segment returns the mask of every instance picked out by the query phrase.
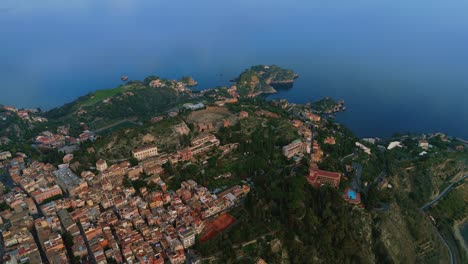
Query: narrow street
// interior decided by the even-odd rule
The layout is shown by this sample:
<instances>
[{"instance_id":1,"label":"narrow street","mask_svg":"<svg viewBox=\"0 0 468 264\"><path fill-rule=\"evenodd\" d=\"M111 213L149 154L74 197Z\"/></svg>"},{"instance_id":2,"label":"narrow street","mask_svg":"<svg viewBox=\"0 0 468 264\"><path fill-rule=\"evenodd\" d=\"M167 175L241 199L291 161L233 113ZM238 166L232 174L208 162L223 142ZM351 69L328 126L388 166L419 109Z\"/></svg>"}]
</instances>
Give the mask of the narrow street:
<instances>
[{"instance_id":1,"label":"narrow street","mask_svg":"<svg viewBox=\"0 0 468 264\"><path fill-rule=\"evenodd\" d=\"M88 253L92 253L94 251L92 251L85 233L83 228L80 222L78 221L77 220L77 224L79 228L81 235L83 236L84 240ZM94 254L89 254L90 259L93 264L97 264Z\"/></svg>"}]
</instances>

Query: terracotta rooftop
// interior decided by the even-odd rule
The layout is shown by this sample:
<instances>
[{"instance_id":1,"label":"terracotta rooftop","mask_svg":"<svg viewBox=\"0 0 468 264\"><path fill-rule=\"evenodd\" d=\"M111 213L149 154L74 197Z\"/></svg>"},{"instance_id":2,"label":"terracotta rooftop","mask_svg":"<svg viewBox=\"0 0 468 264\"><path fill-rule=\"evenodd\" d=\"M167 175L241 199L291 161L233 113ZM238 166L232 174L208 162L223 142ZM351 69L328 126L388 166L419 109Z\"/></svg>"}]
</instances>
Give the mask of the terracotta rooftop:
<instances>
[{"instance_id":1,"label":"terracotta rooftop","mask_svg":"<svg viewBox=\"0 0 468 264\"><path fill-rule=\"evenodd\" d=\"M338 179L342 178L341 177L341 174L336 172L332 172L316 169L310 169L309 171L311 176L315 177L317 176L321 176L329 178Z\"/></svg>"}]
</instances>

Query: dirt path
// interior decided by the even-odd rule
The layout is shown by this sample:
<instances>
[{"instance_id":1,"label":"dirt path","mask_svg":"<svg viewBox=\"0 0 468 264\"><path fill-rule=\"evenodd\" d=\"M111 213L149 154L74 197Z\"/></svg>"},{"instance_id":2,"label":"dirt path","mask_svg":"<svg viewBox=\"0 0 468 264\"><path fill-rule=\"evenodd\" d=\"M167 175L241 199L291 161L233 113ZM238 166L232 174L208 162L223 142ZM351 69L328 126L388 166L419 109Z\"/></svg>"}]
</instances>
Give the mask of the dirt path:
<instances>
[{"instance_id":1,"label":"dirt path","mask_svg":"<svg viewBox=\"0 0 468 264\"><path fill-rule=\"evenodd\" d=\"M97 129L93 131L96 133L98 133L100 132L111 128L126 122L135 123L133 122L137 120L137 117L127 118L113 123Z\"/></svg>"}]
</instances>

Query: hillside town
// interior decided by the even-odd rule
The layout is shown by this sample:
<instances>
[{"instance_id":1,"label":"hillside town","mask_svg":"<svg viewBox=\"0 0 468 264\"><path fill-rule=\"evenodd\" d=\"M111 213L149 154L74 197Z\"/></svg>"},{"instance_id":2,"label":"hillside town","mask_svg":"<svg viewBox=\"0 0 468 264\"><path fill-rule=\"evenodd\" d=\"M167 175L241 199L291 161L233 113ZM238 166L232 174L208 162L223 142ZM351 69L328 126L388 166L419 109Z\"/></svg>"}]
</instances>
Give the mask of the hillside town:
<instances>
[{"instance_id":1,"label":"hillside town","mask_svg":"<svg viewBox=\"0 0 468 264\"><path fill-rule=\"evenodd\" d=\"M322 101L336 108L329 111L318 111L311 106L291 103L283 99L267 101L255 99L254 93L264 93L254 87L242 98L238 93L237 86L204 90L193 94L183 82L150 78L147 89L169 89L190 95L187 101L143 120L121 130L91 129L87 122L66 123L40 127L25 144L35 156L15 148L0 150L0 209L1 254L3 263L124 263L181 264L224 259L224 255L204 249L204 244L216 249L223 244L223 251L232 252L231 258L245 257L248 248L260 241L266 242L278 258L281 246L279 222L271 216L288 207L285 225L301 221L310 211L300 200L305 194L338 194L338 200L327 198L321 201L328 207L322 211L329 213L331 208L345 208L354 214L363 215L365 210L387 212L390 207L388 200L377 198L370 198L372 187L383 193L393 191L396 180L387 178L384 166L371 164L389 152L414 160L436 156L441 149L457 154L465 151L466 143L441 133L422 135L404 135L385 140L374 138L358 139L329 115L345 110L341 100L335 105L330 97ZM19 118L28 123L43 122L38 111L4 106L0 118ZM248 236L239 243L225 246L220 240L230 240L226 232L241 233L245 230ZM116 96L103 99L101 103L107 106L136 94L127 91ZM70 116L86 117L89 113L80 105ZM2 136L0 146L9 146L11 139ZM265 263L258 250L254 263Z\"/></svg>"},{"instance_id":2,"label":"hillside town","mask_svg":"<svg viewBox=\"0 0 468 264\"><path fill-rule=\"evenodd\" d=\"M11 210L2 212L2 230L9 230L2 233L5 246L4 263L10 263L27 261L40 264L41 254L45 254L49 263L69 263L66 250L70 250L75 258L90 256L89 260L95 263L108 263L109 259L116 263L164 263L165 259L171 263L183 263L187 262L186 250L195 244L195 235L200 235L210 222L225 211L239 203L250 190L248 185L230 187L216 195L192 179L181 183L179 190L169 190L161 176L165 175L162 165L168 162L173 163L192 160L193 156L203 155L212 149L219 146L219 140L211 134L203 134L193 139L190 148L183 149L171 154L158 153L156 146L143 147L132 151L133 157L141 161L137 166L132 166L126 161L110 165L104 160L98 160L95 172L85 170L79 177L69 167L67 162L57 167L37 161L27 162L20 156L11 159L11 155L2 156L15 186L10 192L2 195L1 199ZM140 179L143 173L148 177L144 179L155 187L150 191L146 186L139 189L121 184L126 177L132 180ZM72 241L73 247L67 249L67 241Z\"/></svg>"},{"instance_id":3,"label":"hillside town","mask_svg":"<svg viewBox=\"0 0 468 264\"><path fill-rule=\"evenodd\" d=\"M6 120L9 118L17 117L24 121L30 122L31 123L38 122L40 123L49 121L46 118L39 115L41 111L42 110L34 108L30 109L20 109L13 106L2 106L0 105L3 111L0 115L0 120Z\"/></svg>"},{"instance_id":4,"label":"hillside town","mask_svg":"<svg viewBox=\"0 0 468 264\"><path fill-rule=\"evenodd\" d=\"M13 155L9 152L1 152L0 157L14 184L13 190L2 195L1 200L10 210L2 211L2 230L7 230L2 235L5 246L4 263L25 262L40 263L43 255L49 263L69 263L71 258L85 258L94 263L184 263L190 259L191 263L197 263L198 255L187 255L187 249L194 245L196 235L205 240L218 233L209 224L219 218L227 218L225 211L239 203L251 191L248 184L230 186L223 191L215 194L194 180L183 181L177 190L170 190L164 180L169 178L163 167L167 163L172 166L193 161L201 156L206 160L213 149L222 150L224 154L235 149L238 144L220 145L219 139L210 132L249 117L249 112L241 111L236 119L224 119L219 123L194 123L199 135L191 139L190 146L180 149L173 153L159 152L157 145L145 145L131 151L132 158L138 161L137 165L131 166L129 160L111 164L101 158L97 161L93 170L87 170L78 175L69 167L73 157L64 147L96 139L93 132L86 130L77 138L70 137L68 127L60 126L55 133L47 131L40 133L34 140L39 149L58 149L64 152L63 163L57 166L33 160L24 155ZM306 178L312 186L319 188L323 185L338 187L342 174L319 170L316 164L322 159L323 153L317 141L313 139L313 131L310 127L311 122L316 125L320 123L320 117L309 112L300 112L300 118L290 121L301 137L282 148L282 154L288 159L299 161L308 156L311 162L310 175ZM223 112L218 103L213 107L200 103L183 105L187 110L194 111ZM261 109L254 112L257 117L278 119L280 115ZM145 181L145 186L137 188L125 182ZM153 118L150 122L158 122L167 117ZM333 144L333 138L327 138L327 144ZM158 87L157 81L152 81L153 86Z\"/></svg>"}]
</instances>

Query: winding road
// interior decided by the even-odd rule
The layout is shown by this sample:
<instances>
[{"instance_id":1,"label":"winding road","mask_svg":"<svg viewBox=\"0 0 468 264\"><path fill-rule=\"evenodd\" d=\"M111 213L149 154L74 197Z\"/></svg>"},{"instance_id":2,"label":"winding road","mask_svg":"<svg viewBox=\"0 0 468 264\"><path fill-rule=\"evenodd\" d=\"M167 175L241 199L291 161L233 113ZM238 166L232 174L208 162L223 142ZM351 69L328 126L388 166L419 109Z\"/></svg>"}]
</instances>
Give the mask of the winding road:
<instances>
[{"instance_id":1,"label":"winding road","mask_svg":"<svg viewBox=\"0 0 468 264\"><path fill-rule=\"evenodd\" d=\"M462 183L467 177L468 179L468 175L465 175L458 180L452 183L446 188L436 197L431 201L425 204L425 205L420 208L422 212L423 212L430 208L444 197L452 190L453 190L458 183ZM450 258L450 264L459 263L458 259L455 263L454 251L458 251L458 249L452 249L449 243L446 239L440 232L435 223L433 223L439 237L440 237L444 244L447 248L449 252Z\"/></svg>"},{"instance_id":2,"label":"winding road","mask_svg":"<svg viewBox=\"0 0 468 264\"><path fill-rule=\"evenodd\" d=\"M421 207L421 210L425 211L426 210L433 206L435 204L451 191L457 184L463 181L467 178L468 178L468 175L465 175L458 180L452 183L445 189L436 197L431 201L425 204L425 205Z\"/></svg>"}]
</instances>

